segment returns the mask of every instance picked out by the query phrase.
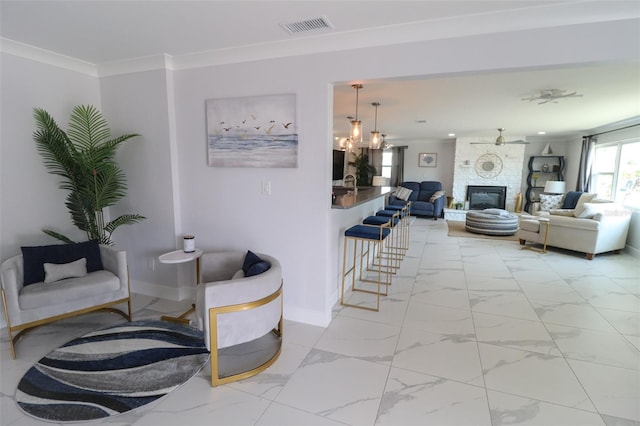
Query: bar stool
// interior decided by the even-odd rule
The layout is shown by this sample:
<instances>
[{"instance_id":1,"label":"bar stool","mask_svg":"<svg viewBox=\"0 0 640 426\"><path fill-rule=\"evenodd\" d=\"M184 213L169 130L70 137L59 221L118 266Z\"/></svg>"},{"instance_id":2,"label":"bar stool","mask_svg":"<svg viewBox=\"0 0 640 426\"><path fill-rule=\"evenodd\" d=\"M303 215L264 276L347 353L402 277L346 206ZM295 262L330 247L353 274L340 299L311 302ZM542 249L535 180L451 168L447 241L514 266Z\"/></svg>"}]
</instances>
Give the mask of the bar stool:
<instances>
[{"instance_id":1,"label":"bar stool","mask_svg":"<svg viewBox=\"0 0 640 426\"><path fill-rule=\"evenodd\" d=\"M389 205L385 207L385 210L398 211L402 212L401 214L403 235L402 242L400 249L405 251L409 249L410 233L410 215L411 203L410 201L402 205Z\"/></svg>"},{"instance_id":2,"label":"bar stool","mask_svg":"<svg viewBox=\"0 0 640 426\"><path fill-rule=\"evenodd\" d=\"M396 210L401 212L402 226L403 235L402 244L400 248L402 250L409 250L409 240L410 242L409 233L411 224L409 220L411 216L411 201L409 201L403 205L388 205L384 210Z\"/></svg>"},{"instance_id":3,"label":"bar stool","mask_svg":"<svg viewBox=\"0 0 640 426\"><path fill-rule=\"evenodd\" d=\"M400 219L400 224L399 229L395 235L394 244L394 248L400 250L402 257L408 249L408 220L407 222L408 214L406 209L398 210L393 210L385 209L377 211L375 216L380 216L390 218L396 216Z\"/></svg>"},{"instance_id":4,"label":"bar stool","mask_svg":"<svg viewBox=\"0 0 640 426\"><path fill-rule=\"evenodd\" d=\"M398 244L400 223L399 214L397 213L390 217L384 216L369 216L363 220L363 225L380 226L389 226L391 230L391 234L387 239L387 243L383 245L388 250L386 251L381 247L374 259L378 258L378 264L384 261L388 262L385 266L392 269L394 275L396 270L400 268L400 261L402 260L403 254L399 250ZM370 264L373 266L378 266L375 260Z\"/></svg>"},{"instance_id":5,"label":"bar stool","mask_svg":"<svg viewBox=\"0 0 640 426\"><path fill-rule=\"evenodd\" d=\"M377 269L377 280L367 279L363 278L363 261L365 257L369 258L370 243L374 245L373 249L381 250L384 242L391 232L389 223L380 226L362 225L355 225L345 231L344 236L343 267L342 275L341 296L340 303L344 306L349 306L372 311L379 311L380 305L380 295L387 295L387 292L381 293L381 285L387 286L391 284L391 270L387 267L384 272L381 262ZM371 294L377 295L376 308L346 303L344 300L345 286L345 278L351 273L351 285L352 291L358 291ZM357 246L359 241L360 243L360 275L359 280L363 282L371 282L377 284L377 291L374 291L360 288L356 288L355 280L357 260ZM348 244L351 239L353 242L353 263L351 267L347 269L347 258ZM365 255L364 246L365 241L367 244L367 250ZM384 281L382 279L383 272L386 277Z\"/></svg>"}]
</instances>

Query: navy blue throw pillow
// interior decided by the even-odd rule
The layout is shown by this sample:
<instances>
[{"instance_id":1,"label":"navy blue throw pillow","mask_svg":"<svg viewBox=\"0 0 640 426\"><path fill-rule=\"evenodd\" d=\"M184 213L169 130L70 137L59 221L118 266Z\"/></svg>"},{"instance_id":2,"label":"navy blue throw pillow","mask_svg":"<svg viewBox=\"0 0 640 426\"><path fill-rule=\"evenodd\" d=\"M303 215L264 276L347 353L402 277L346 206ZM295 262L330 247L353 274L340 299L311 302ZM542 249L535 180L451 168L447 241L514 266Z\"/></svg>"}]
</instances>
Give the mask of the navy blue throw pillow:
<instances>
[{"instance_id":1,"label":"navy blue throw pillow","mask_svg":"<svg viewBox=\"0 0 640 426\"><path fill-rule=\"evenodd\" d=\"M271 266L269 262L263 260L253 252L249 250L246 255L243 264L242 269L246 277L260 274L268 270Z\"/></svg>"},{"instance_id":2,"label":"navy blue throw pillow","mask_svg":"<svg viewBox=\"0 0 640 426\"><path fill-rule=\"evenodd\" d=\"M86 268L88 273L103 269L98 240L93 240L80 243L51 245L45 246L21 247L23 258L24 272L23 285L28 285L44 281L45 275L43 264L47 263L62 264L72 262L82 258L87 258Z\"/></svg>"},{"instance_id":3,"label":"navy blue throw pillow","mask_svg":"<svg viewBox=\"0 0 640 426\"><path fill-rule=\"evenodd\" d=\"M569 191L565 196L564 203L563 201L562 209L575 209L579 199L583 192L579 191Z\"/></svg>"},{"instance_id":4,"label":"navy blue throw pillow","mask_svg":"<svg viewBox=\"0 0 640 426\"><path fill-rule=\"evenodd\" d=\"M270 263L266 261L260 261L251 266L245 274L245 277L248 277L261 274L261 273L265 272L270 269Z\"/></svg>"}]
</instances>

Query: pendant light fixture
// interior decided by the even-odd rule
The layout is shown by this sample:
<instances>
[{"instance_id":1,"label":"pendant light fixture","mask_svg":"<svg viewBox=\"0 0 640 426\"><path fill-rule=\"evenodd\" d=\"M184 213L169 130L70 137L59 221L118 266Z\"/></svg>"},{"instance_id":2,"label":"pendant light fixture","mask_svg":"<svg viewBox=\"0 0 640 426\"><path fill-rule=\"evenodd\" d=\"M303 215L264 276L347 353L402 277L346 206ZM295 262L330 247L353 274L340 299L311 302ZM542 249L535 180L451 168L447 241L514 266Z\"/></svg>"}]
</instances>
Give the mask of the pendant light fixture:
<instances>
[{"instance_id":1,"label":"pendant light fixture","mask_svg":"<svg viewBox=\"0 0 640 426\"><path fill-rule=\"evenodd\" d=\"M377 110L379 105L380 107L380 102L375 102L371 105L375 107L375 112L374 131L371 131L369 146L370 149L380 149L382 142L381 136L379 131L377 131Z\"/></svg>"},{"instance_id":2,"label":"pendant light fixture","mask_svg":"<svg viewBox=\"0 0 640 426\"><path fill-rule=\"evenodd\" d=\"M358 120L358 101L359 89L363 88L363 84L353 84L352 88L356 89L356 105L355 118L351 121L351 125L350 138L352 143L357 145L362 143L362 124L360 120Z\"/></svg>"}]
</instances>

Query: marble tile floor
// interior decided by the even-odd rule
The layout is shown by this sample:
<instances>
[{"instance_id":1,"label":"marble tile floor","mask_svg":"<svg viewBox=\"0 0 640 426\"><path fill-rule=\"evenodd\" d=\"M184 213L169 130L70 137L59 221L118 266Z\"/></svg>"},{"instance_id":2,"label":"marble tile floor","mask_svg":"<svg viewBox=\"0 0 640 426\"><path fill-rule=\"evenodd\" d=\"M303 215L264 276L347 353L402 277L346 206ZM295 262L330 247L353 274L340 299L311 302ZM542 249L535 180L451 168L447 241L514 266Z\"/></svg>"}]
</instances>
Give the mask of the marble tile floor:
<instances>
[{"instance_id":1,"label":"marble tile floor","mask_svg":"<svg viewBox=\"0 0 640 426\"><path fill-rule=\"evenodd\" d=\"M286 321L282 356L270 369L253 378L211 389L208 365L185 385L149 407L92 424L129 425L586 425L640 426L640 262L627 254L603 254L589 262L578 254L551 249L546 255L520 248L517 242L448 237L446 222L418 219L412 223L410 249L378 313L336 305L332 322L327 329ZM38 359L65 342L92 329L122 321L119 317L105 314L91 314L42 327L25 336L18 344L19 359L10 359L6 335L0 341L1 425L6 426L49 424L24 415L15 405L14 392L21 375ZM164 313L178 314L189 305L134 295L135 319L157 318ZM371 295L354 294L352 303L370 303Z\"/></svg>"}]
</instances>

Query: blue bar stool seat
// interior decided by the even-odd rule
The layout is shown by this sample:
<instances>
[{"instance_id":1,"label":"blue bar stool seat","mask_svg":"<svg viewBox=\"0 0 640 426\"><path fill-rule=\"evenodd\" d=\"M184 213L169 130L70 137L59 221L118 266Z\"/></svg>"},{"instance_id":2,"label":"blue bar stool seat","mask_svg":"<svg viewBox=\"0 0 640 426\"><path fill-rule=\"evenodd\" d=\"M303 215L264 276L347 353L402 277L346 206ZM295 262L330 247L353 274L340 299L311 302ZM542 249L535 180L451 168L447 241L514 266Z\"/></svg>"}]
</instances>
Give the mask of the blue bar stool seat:
<instances>
[{"instance_id":1,"label":"blue bar stool seat","mask_svg":"<svg viewBox=\"0 0 640 426\"><path fill-rule=\"evenodd\" d=\"M390 236L387 240L386 251L381 248L377 253L378 263L383 261L392 262L385 266L392 268L394 271L400 268L400 261L402 258L403 253L399 251L399 239L401 236L399 235L398 224L401 223L397 212L392 217L382 216L369 216L363 220L363 224L378 226L382 226L386 224L390 224L392 232ZM374 261L371 266L378 266Z\"/></svg>"},{"instance_id":2,"label":"blue bar stool seat","mask_svg":"<svg viewBox=\"0 0 640 426\"><path fill-rule=\"evenodd\" d=\"M344 237L343 266L340 304L344 306L348 306L375 311L379 311L380 305L380 296L388 293L381 293L381 285L387 286L391 284L391 269L387 266L383 272L383 266L379 263L377 269L377 280L365 279L363 275L364 264L366 261L368 268L369 248L370 244L374 245L373 249L381 250L383 243L389 236L391 232L390 223L377 226L371 225L356 225L345 230ZM351 273L351 285L352 291L358 291L366 293L375 294L377 297L375 308L359 305L346 303L344 299L345 289L345 279ZM357 251L358 242L360 242L360 275L359 280L363 282L371 282L377 284L377 291L356 288L355 279L357 264ZM353 240L353 254L351 267L347 268L347 255L349 240ZM365 253L364 244L366 241L368 247ZM381 278L385 274L385 281Z\"/></svg>"}]
</instances>

